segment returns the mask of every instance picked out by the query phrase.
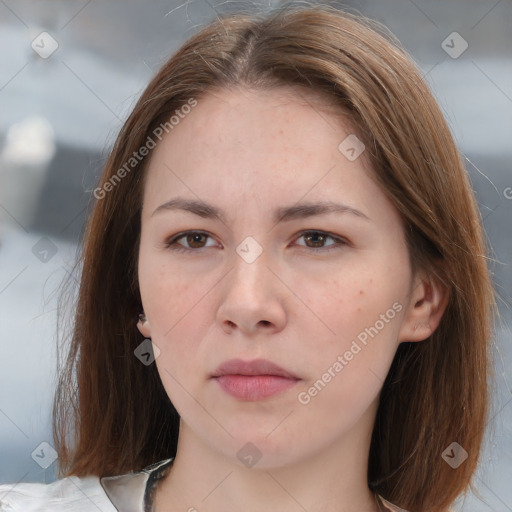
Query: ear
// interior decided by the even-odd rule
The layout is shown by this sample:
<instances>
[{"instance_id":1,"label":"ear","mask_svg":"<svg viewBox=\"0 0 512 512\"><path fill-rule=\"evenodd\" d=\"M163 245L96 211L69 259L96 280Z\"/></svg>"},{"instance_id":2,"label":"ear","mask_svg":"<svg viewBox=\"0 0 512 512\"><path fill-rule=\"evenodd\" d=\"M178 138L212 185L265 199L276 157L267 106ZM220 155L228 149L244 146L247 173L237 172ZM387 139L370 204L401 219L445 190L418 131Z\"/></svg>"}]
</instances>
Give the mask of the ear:
<instances>
[{"instance_id":1,"label":"ear","mask_svg":"<svg viewBox=\"0 0 512 512\"><path fill-rule=\"evenodd\" d=\"M137 324L137 327L141 334L147 338L151 338L151 328L149 322L145 316L141 317L143 318L139 317Z\"/></svg>"},{"instance_id":2,"label":"ear","mask_svg":"<svg viewBox=\"0 0 512 512\"><path fill-rule=\"evenodd\" d=\"M428 275L424 272L420 270L414 278L412 291L406 313L400 329L398 341L412 342L426 340L435 330L439 324L449 301L449 290L433 275Z\"/></svg>"}]
</instances>

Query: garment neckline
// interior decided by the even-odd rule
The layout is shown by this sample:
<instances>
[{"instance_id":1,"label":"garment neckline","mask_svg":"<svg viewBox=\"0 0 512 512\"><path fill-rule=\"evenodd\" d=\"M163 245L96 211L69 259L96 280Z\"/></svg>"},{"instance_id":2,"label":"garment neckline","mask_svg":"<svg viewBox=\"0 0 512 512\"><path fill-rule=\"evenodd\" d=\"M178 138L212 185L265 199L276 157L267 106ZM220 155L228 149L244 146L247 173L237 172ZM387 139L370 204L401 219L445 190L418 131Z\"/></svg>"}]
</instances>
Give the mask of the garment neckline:
<instances>
[{"instance_id":1,"label":"garment neckline","mask_svg":"<svg viewBox=\"0 0 512 512\"><path fill-rule=\"evenodd\" d=\"M127 512L151 512L154 507L152 501L156 484L167 472L171 466L174 459L173 457L148 466L140 471L128 473L122 475L105 477L100 477L100 483L109 499L118 511Z\"/></svg>"},{"instance_id":2,"label":"garment neckline","mask_svg":"<svg viewBox=\"0 0 512 512\"><path fill-rule=\"evenodd\" d=\"M171 458L156 464L156 467L153 468L149 474L145 489L144 496L144 512L154 512L154 498L157 486L159 481L166 476L170 469L171 469L174 458Z\"/></svg>"},{"instance_id":3,"label":"garment neckline","mask_svg":"<svg viewBox=\"0 0 512 512\"><path fill-rule=\"evenodd\" d=\"M125 512L154 512L154 497L158 482L166 476L172 466L174 457L157 462L149 466L138 472L109 477L104 477L100 478L100 482L108 497L116 508ZM379 501L388 511L395 512L409 512L385 500L381 495L377 494Z\"/></svg>"}]
</instances>

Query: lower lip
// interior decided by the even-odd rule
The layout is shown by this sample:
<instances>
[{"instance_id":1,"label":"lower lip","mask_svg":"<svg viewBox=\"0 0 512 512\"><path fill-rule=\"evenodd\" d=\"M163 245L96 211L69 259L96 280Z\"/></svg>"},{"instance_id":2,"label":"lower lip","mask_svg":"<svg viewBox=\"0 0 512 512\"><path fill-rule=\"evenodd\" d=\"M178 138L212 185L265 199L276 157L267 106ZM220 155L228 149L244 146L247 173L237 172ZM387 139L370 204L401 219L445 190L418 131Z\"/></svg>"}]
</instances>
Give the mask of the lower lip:
<instances>
[{"instance_id":1,"label":"lower lip","mask_svg":"<svg viewBox=\"0 0 512 512\"><path fill-rule=\"evenodd\" d=\"M230 374L220 376L215 378L223 390L229 394L239 399L248 401L253 400L258 400L263 399L284 391L295 385L299 380L273 375L259 375L255 376L237 375Z\"/></svg>"}]
</instances>

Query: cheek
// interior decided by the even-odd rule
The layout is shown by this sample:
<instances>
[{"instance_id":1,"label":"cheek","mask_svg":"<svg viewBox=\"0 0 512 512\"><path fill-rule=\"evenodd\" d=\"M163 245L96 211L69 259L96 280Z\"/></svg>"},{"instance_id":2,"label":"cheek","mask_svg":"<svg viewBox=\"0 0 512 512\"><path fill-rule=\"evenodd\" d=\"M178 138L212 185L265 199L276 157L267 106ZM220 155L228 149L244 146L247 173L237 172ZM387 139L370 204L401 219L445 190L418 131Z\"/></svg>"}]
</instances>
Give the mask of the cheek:
<instances>
[{"instance_id":1,"label":"cheek","mask_svg":"<svg viewBox=\"0 0 512 512\"><path fill-rule=\"evenodd\" d=\"M307 414L311 418L317 417L319 422L325 420L326 411L333 425L338 425L340 421L349 423L358 418L375 399L381 388L396 352L400 305L394 279L383 280L381 275L372 274L356 280L337 281L329 287L329 293L317 303L324 313L323 319L330 329L325 336L317 335L307 348L309 368L308 378L301 390L303 394L298 397L300 404L307 404ZM340 411L345 411L343 419L339 417Z\"/></svg>"},{"instance_id":2,"label":"cheek","mask_svg":"<svg viewBox=\"0 0 512 512\"><path fill-rule=\"evenodd\" d=\"M185 352L185 348L190 352L200 340L203 327L209 317L208 299L207 294L211 287L204 283L181 279L171 279L165 278L154 284L154 294L149 301L151 305L151 324L154 341L158 340L161 344L163 349L172 347L173 351Z\"/></svg>"},{"instance_id":3,"label":"cheek","mask_svg":"<svg viewBox=\"0 0 512 512\"><path fill-rule=\"evenodd\" d=\"M351 272L350 276L342 275L318 286L318 293L309 296L306 302L308 309L300 308L296 310L296 322L304 327L301 331L306 334L302 341L311 358L311 366L315 374L323 372L335 362L338 356L346 354L347 366L360 370L374 365L378 361L389 361L396 350L400 319L399 310L403 309L400 302L406 281L403 275L397 275L390 266L371 265L372 271Z\"/></svg>"},{"instance_id":4,"label":"cheek","mask_svg":"<svg viewBox=\"0 0 512 512\"><path fill-rule=\"evenodd\" d=\"M340 276L320 284L314 283L317 290L315 294L306 294L304 302L307 306L307 313L313 320L318 334L322 334L328 343L336 345L340 340L352 338L371 321L374 322L378 316L381 305L386 303L386 294L382 286L375 286L376 277L369 273L358 273L354 272L349 276ZM299 323L304 322L304 310L300 308L297 320Z\"/></svg>"},{"instance_id":5,"label":"cheek","mask_svg":"<svg viewBox=\"0 0 512 512\"><path fill-rule=\"evenodd\" d=\"M190 327L191 319L197 320L198 316L202 315L205 305L205 297L218 279L211 275L198 276L170 263L171 259L166 256L165 252L160 253L151 248L147 248L140 253L138 269L140 293L146 314L150 320L153 341L167 344L167 339L174 338L174 333L183 329L186 324Z\"/></svg>"},{"instance_id":6,"label":"cheek","mask_svg":"<svg viewBox=\"0 0 512 512\"><path fill-rule=\"evenodd\" d=\"M211 289L212 284L200 280L182 276L177 276L176 272L166 272L156 277L152 284L151 295L148 301L151 314L152 341L160 348L160 354L155 362L168 396L181 414L193 405L190 394L195 395L194 389L204 369L198 356L210 317L207 292Z\"/></svg>"}]
</instances>

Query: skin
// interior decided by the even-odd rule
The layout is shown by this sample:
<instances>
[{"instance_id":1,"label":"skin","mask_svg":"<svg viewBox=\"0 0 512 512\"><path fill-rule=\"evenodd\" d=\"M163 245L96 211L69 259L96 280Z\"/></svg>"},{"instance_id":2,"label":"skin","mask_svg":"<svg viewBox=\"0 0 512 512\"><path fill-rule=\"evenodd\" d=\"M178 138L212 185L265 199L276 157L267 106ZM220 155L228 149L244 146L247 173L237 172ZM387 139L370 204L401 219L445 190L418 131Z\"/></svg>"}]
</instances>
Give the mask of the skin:
<instances>
[{"instance_id":1,"label":"skin","mask_svg":"<svg viewBox=\"0 0 512 512\"><path fill-rule=\"evenodd\" d=\"M319 99L287 87L263 91L240 89L211 92L153 149L144 191L138 268L141 298L147 320L138 322L138 330L161 350L155 362L166 390L181 417L178 451L170 473L159 485L155 500L156 511L218 512L243 508L247 512L274 510L282 512L375 511L379 510L367 484L367 464L370 441L382 385L401 341L423 341L436 329L446 305L446 292L420 271L413 276L400 215L372 178L365 153L351 162L337 147L353 130ZM221 362L236 357L248 360L265 357L301 377L294 387L264 400L243 402L225 393L209 376ZM298 394L309 389L365 329L374 325L395 303L403 306L353 358L307 404L299 403ZM271 216L273 209L303 201L327 201L342 203L362 212L369 219L350 213L333 213L276 223ZM177 196L207 201L226 211L224 222L177 210L152 213L160 205ZM263 252L250 264L235 251L248 235L257 241ZM250 441L262 456L256 464L247 468L236 453ZM165 241L185 230L204 230L209 236L184 237L168 248ZM347 241L338 245L335 238L307 238L304 230L318 230ZM172 248L188 248L190 252L174 252Z\"/></svg>"}]
</instances>

